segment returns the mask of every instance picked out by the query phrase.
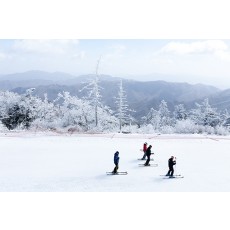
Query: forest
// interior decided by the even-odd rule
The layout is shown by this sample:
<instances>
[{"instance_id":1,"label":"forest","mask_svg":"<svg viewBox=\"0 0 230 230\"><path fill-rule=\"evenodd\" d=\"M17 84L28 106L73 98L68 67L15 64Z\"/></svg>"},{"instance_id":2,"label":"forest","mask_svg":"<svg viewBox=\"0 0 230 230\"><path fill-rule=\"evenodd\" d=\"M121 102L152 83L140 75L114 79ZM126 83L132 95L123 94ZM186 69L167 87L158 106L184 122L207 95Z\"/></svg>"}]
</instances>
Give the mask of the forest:
<instances>
[{"instance_id":1,"label":"forest","mask_svg":"<svg viewBox=\"0 0 230 230\"><path fill-rule=\"evenodd\" d=\"M230 116L227 110L220 112L210 106L208 98L204 99L201 103L196 103L195 108L187 110L183 104L175 105L174 110L170 111L165 100L162 100L157 108L151 108L146 115L139 120L135 119L133 115L136 111L130 110L126 98L127 96L122 84L122 79L118 88L117 95L113 98L116 105L116 111L112 111L108 106L102 104L100 89L98 82L98 78L96 78L81 90L87 90L88 96L81 98L72 95L68 92L59 93L57 98L50 102L46 94L43 99L33 95L34 88L28 89L25 94L19 94L8 91L0 91L0 120L1 124L0 131L15 130L32 130L43 131L48 130L70 132L111 132L134 133L154 133L165 134L178 133L189 134L202 133L222 135L229 135Z\"/></svg>"}]
</instances>

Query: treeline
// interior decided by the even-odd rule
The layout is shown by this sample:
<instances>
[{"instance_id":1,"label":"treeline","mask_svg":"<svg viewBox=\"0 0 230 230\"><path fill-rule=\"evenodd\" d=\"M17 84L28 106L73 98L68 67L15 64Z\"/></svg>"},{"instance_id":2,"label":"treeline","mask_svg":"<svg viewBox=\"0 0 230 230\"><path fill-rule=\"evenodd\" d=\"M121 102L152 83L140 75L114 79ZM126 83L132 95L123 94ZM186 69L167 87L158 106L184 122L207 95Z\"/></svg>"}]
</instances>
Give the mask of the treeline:
<instances>
[{"instance_id":1,"label":"treeline","mask_svg":"<svg viewBox=\"0 0 230 230\"><path fill-rule=\"evenodd\" d=\"M149 133L203 133L225 135L229 134L230 116L227 110L220 113L214 108L210 106L208 99L205 99L201 104L196 103L195 108L187 111L183 104L176 105L173 112L169 111L166 101L162 100L157 109L151 108L147 115L139 121L136 120L130 115L124 102L117 103L117 111L113 111L98 102L95 112L95 103L85 98L79 98L76 96L71 96L69 92L60 93L54 101L48 101L47 95L42 99L33 95L33 89L29 89L25 94L21 95L8 91L4 92L0 92L0 119L2 126L9 130L21 129L52 130L69 130L77 132L114 132ZM124 98L124 94L120 99ZM95 123L97 118L97 123Z\"/></svg>"}]
</instances>

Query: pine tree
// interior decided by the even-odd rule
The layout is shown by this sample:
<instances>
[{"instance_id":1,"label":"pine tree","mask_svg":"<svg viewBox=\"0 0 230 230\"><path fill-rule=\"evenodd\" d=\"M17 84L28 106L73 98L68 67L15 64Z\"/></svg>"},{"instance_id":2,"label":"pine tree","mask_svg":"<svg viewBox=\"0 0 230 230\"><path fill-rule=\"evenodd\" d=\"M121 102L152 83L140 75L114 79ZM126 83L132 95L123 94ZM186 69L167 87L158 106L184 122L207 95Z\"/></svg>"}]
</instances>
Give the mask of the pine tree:
<instances>
[{"instance_id":1,"label":"pine tree","mask_svg":"<svg viewBox=\"0 0 230 230\"><path fill-rule=\"evenodd\" d=\"M130 111L132 110L128 109L127 99L126 93L123 88L123 84L121 79L120 82L119 89L118 94L118 95L119 96L115 97L115 102L117 106L117 111L116 115L119 120L119 129L121 133L122 127L129 119L129 122L131 118L129 114L127 114L129 110Z\"/></svg>"},{"instance_id":2,"label":"pine tree","mask_svg":"<svg viewBox=\"0 0 230 230\"><path fill-rule=\"evenodd\" d=\"M214 127L221 123L219 122L221 121L219 113L217 113L216 109L210 106L208 98L201 103L202 104L196 103L196 109L191 110L190 117L195 123L201 125L205 126L209 126Z\"/></svg>"},{"instance_id":3,"label":"pine tree","mask_svg":"<svg viewBox=\"0 0 230 230\"><path fill-rule=\"evenodd\" d=\"M141 119L143 120L145 125L151 124L152 125L154 130L158 130L160 127L160 123L161 119L159 115L159 112L156 110L152 108L151 108L147 115Z\"/></svg>"},{"instance_id":4,"label":"pine tree","mask_svg":"<svg viewBox=\"0 0 230 230\"><path fill-rule=\"evenodd\" d=\"M167 103L166 101L162 100L159 106L159 108L158 112L161 120L160 123L161 126L166 126L171 125L170 112L168 108Z\"/></svg>"},{"instance_id":5,"label":"pine tree","mask_svg":"<svg viewBox=\"0 0 230 230\"><path fill-rule=\"evenodd\" d=\"M222 122L223 126L225 126L230 127L230 115L227 109L225 109L221 117Z\"/></svg>"},{"instance_id":6,"label":"pine tree","mask_svg":"<svg viewBox=\"0 0 230 230\"><path fill-rule=\"evenodd\" d=\"M185 109L183 104L178 104L180 105L176 105L174 109L173 115L175 120L185 120L188 116L186 109Z\"/></svg>"},{"instance_id":7,"label":"pine tree","mask_svg":"<svg viewBox=\"0 0 230 230\"><path fill-rule=\"evenodd\" d=\"M152 107L147 115L147 116L142 118L144 121L145 125L151 124L154 130L158 130L159 131L166 126L170 126L171 124L170 112L167 106L167 102L166 102L163 100L162 100L159 106L159 108L160 109L156 110L153 108Z\"/></svg>"}]
</instances>

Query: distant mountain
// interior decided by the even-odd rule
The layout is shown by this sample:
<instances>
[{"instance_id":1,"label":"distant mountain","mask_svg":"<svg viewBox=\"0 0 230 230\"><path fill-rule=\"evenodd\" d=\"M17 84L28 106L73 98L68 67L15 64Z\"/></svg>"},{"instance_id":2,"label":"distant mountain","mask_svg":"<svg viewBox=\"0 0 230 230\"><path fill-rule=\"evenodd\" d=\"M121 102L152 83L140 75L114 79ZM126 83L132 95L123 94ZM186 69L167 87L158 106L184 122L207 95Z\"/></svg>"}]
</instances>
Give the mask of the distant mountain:
<instances>
[{"instance_id":1,"label":"distant mountain","mask_svg":"<svg viewBox=\"0 0 230 230\"><path fill-rule=\"evenodd\" d=\"M209 103L213 108L217 108L218 110L222 110L222 111L226 109L230 112L230 89L225 90L221 91L220 91L216 93L211 95L209 98Z\"/></svg>"},{"instance_id":2,"label":"distant mountain","mask_svg":"<svg viewBox=\"0 0 230 230\"><path fill-rule=\"evenodd\" d=\"M43 71L35 70L31 70L33 71L26 71L28 72L10 74L4 75L0 75L0 82L3 81L28 81L36 79L37 80L54 81L52 82L60 81L73 78L76 76L70 74L59 72L55 72L51 73Z\"/></svg>"},{"instance_id":3,"label":"distant mountain","mask_svg":"<svg viewBox=\"0 0 230 230\"><path fill-rule=\"evenodd\" d=\"M74 85L82 83L81 84L87 83L91 81L95 78L95 74L89 74L87 75L81 75L77 77L75 77L71 79L60 81L59 84L66 85ZM103 81L116 82L120 81L121 78L109 76L110 75L100 75L99 77L100 81Z\"/></svg>"},{"instance_id":4,"label":"distant mountain","mask_svg":"<svg viewBox=\"0 0 230 230\"><path fill-rule=\"evenodd\" d=\"M74 85L86 83L91 81L95 76L96 75L92 74L76 76L70 74L59 72L50 73L48 72L33 70L35 71L30 71L22 73L9 74L5 75L0 75L0 90L11 90L18 87L31 87L44 86L56 84L57 85ZM105 81L118 81L122 78L112 77L108 75L100 75L100 80Z\"/></svg>"},{"instance_id":5,"label":"distant mountain","mask_svg":"<svg viewBox=\"0 0 230 230\"><path fill-rule=\"evenodd\" d=\"M123 86L125 91L126 91L128 103L131 109L137 111L133 115L138 119L147 114L151 107L157 109L162 99L166 101L170 110L173 110L176 104L183 103L188 109L194 106L196 101L200 101L208 97L212 103L219 103L224 100L230 100L230 90L221 91L215 87L201 84L194 85L186 83L180 83L160 81L151 81L147 82L130 80L123 79ZM41 71L30 71L25 73L5 75L0 77L0 90L10 90L21 94L25 92L27 88L33 87L37 89L33 92L40 97L43 98L46 92L50 101L54 100L57 96L59 92L68 91L72 95L76 95L79 97L86 96L87 94L86 90L80 91L84 86L94 79L95 75L91 74L87 75L76 76L64 73L49 73ZM113 77L106 75L100 75L100 85L102 88L101 92L103 103L109 106L115 111L114 97L117 96L119 88L119 82L121 78Z\"/></svg>"},{"instance_id":6,"label":"distant mountain","mask_svg":"<svg viewBox=\"0 0 230 230\"><path fill-rule=\"evenodd\" d=\"M193 85L186 83L174 83L162 81L153 81L149 82L124 82L124 87L127 92L127 97L129 102L133 109L137 111L135 116L139 118L148 112L151 107L157 109L161 101L164 100L167 102L168 108L172 111L175 105L182 103L189 109L194 106L194 102L210 96L220 91L220 90L214 87L200 84Z\"/></svg>"},{"instance_id":7,"label":"distant mountain","mask_svg":"<svg viewBox=\"0 0 230 230\"><path fill-rule=\"evenodd\" d=\"M69 74L59 72L51 73L46 72L42 71L27 71L29 72L11 74L3 75L0 76L0 90L11 90L17 87L36 87L42 85L49 85L57 83L64 80L74 78L74 76Z\"/></svg>"}]
</instances>

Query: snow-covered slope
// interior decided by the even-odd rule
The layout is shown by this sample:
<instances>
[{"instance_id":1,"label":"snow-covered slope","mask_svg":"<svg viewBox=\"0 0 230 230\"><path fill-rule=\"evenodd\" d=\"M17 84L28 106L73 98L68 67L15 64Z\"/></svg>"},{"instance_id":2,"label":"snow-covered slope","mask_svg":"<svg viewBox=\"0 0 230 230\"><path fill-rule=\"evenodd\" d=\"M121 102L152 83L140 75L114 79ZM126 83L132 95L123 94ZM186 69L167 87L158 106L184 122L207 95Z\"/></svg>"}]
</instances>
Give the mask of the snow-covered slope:
<instances>
[{"instance_id":1,"label":"snow-covered slope","mask_svg":"<svg viewBox=\"0 0 230 230\"><path fill-rule=\"evenodd\" d=\"M0 191L38 191L36 192L46 191L57 192L55 191L110 192L149 192L160 191L169 192L173 191L182 192L188 191L190 192L199 191L206 192L217 191L221 192L226 191L230 192L230 162L230 156L229 152L230 142L230 137L207 136L191 135L187 136L183 135L146 135L130 134L72 135L60 135L36 133L12 133L2 134L0 136ZM143 162L137 160L143 154L140 150L145 141L152 145L154 161L150 163L157 163L159 167L139 167L138 164ZM168 169L167 164L168 158L172 155L177 156L177 164L175 168L176 174L181 174L185 177L182 179L163 179L160 175L165 174ZM113 155L115 151L120 151L120 166L119 171L128 171L128 175L124 176L107 176L105 171L110 171L114 168L113 159Z\"/></svg>"}]
</instances>

